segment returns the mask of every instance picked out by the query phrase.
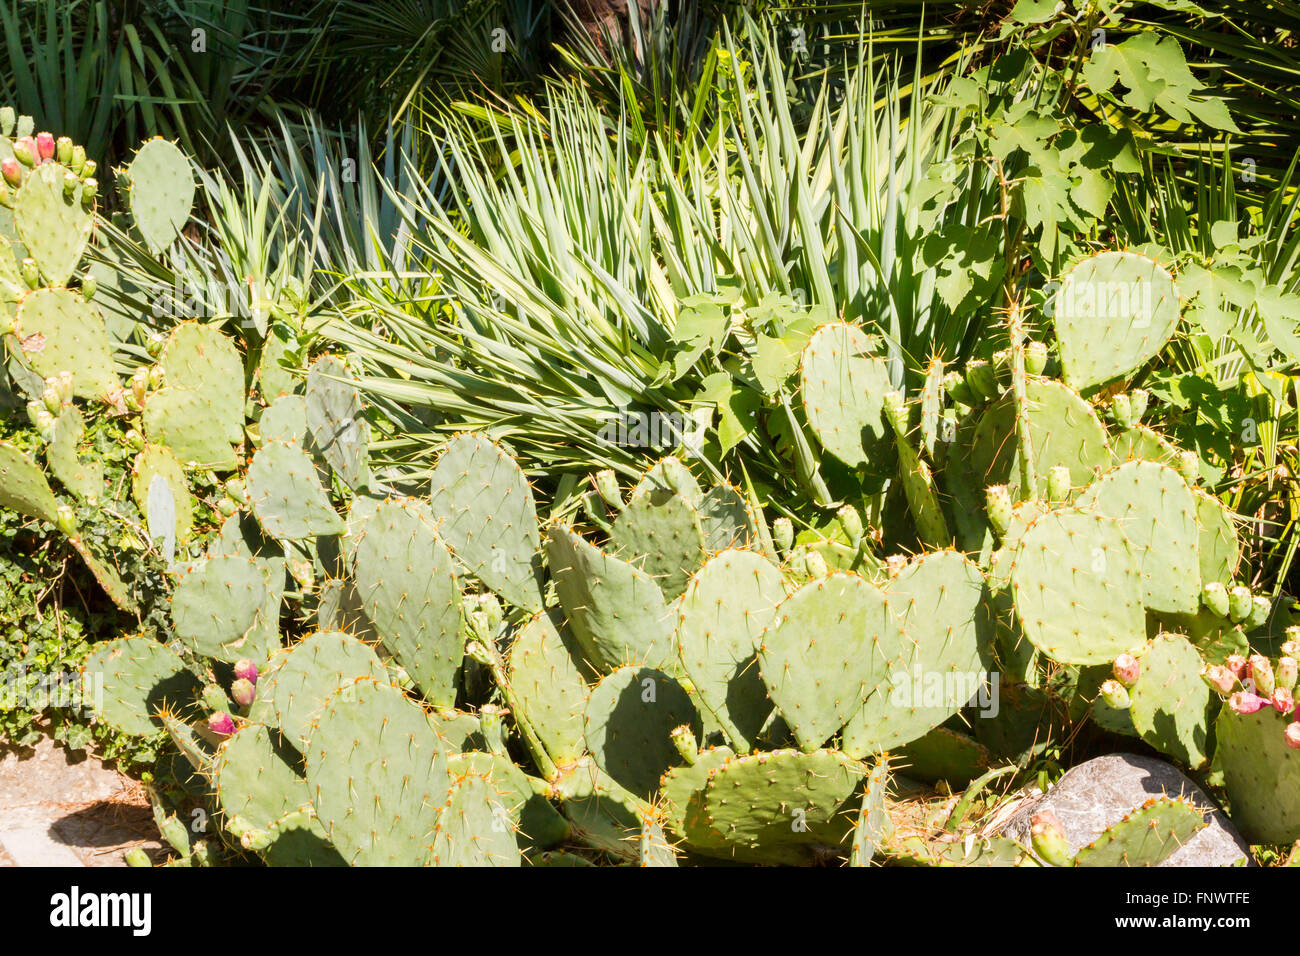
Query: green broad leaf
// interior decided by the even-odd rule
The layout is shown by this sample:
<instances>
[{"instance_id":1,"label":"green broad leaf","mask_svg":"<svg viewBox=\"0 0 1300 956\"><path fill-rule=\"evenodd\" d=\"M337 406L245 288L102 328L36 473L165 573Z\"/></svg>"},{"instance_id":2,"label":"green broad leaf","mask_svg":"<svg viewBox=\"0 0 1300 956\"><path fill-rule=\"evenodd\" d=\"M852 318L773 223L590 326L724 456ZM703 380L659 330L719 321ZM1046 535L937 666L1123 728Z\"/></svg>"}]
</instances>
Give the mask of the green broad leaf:
<instances>
[{"instance_id":1,"label":"green broad leaf","mask_svg":"<svg viewBox=\"0 0 1300 956\"><path fill-rule=\"evenodd\" d=\"M751 362L751 368L764 394L771 396L777 394L786 380L798 369L801 353L809 337L807 333L797 332L778 338L771 337L760 333L756 335L754 355Z\"/></svg>"},{"instance_id":2,"label":"green broad leaf","mask_svg":"<svg viewBox=\"0 0 1300 956\"><path fill-rule=\"evenodd\" d=\"M1082 71L1083 79L1094 92L1100 94L1111 92L1118 81L1128 90L1120 99L1127 106L1144 114L1156 107L1180 123L1189 124L1195 120L1210 128L1240 133L1229 114L1225 103L1220 97L1196 95L1206 87L1191 73L1177 40L1144 31L1120 44L1097 46Z\"/></svg>"},{"instance_id":3,"label":"green broad leaf","mask_svg":"<svg viewBox=\"0 0 1300 956\"><path fill-rule=\"evenodd\" d=\"M1300 296L1285 292L1275 286L1268 286L1258 292L1255 298L1255 303L1268 335L1274 346L1292 362L1300 362L1300 337L1297 333L1297 327L1300 322Z\"/></svg>"},{"instance_id":4,"label":"green broad leaf","mask_svg":"<svg viewBox=\"0 0 1300 956\"><path fill-rule=\"evenodd\" d=\"M1010 15L1015 22L1026 25L1030 25L1047 22L1056 15L1056 5L1055 0L1018 0L1012 9Z\"/></svg>"},{"instance_id":5,"label":"green broad leaf","mask_svg":"<svg viewBox=\"0 0 1300 956\"><path fill-rule=\"evenodd\" d=\"M719 416L717 431L722 453L726 454L744 439L755 426L757 410L762 406L761 396L752 389L738 385L728 372L720 372L706 377L696 398L696 403L710 403L716 406Z\"/></svg>"},{"instance_id":6,"label":"green broad leaf","mask_svg":"<svg viewBox=\"0 0 1300 956\"><path fill-rule=\"evenodd\" d=\"M673 341L685 347L673 356L673 381L679 379L690 370L706 351L716 352L724 337L728 326L728 317L726 311L712 296L698 294L683 301L673 333Z\"/></svg>"},{"instance_id":7,"label":"green broad leaf","mask_svg":"<svg viewBox=\"0 0 1300 956\"><path fill-rule=\"evenodd\" d=\"M994 120L990 127L989 145L992 152L1001 162L1018 150L1024 151L1032 162L1040 161L1050 139L1062 130L1060 123L1054 118L1033 113L1027 113L1023 109L1014 111L1020 115L1011 120L1014 110L1007 110L1008 120Z\"/></svg>"},{"instance_id":8,"label":"green broad leaf","mask_svg":"<svg viewBox=\"0 0 1300 956\"><path fill-rule=\"evenodd\" d=\"M1210 228L1211 239L1216 249L1237 245L1237 223L1233 220L1221 220L1212 224Z\"/></svg>"},{"instance_id":9,"label":"green broad leaf","mask_svg":"<svg viewBox=\"0 0 1300 956\"><path fill-rule=\"evenodd\" d=\"M1000 254L1000 243L990 227L975 229L955 223L940 233L929 235L921 245L921 259L926 267L934 269L936 274L936 290L949 309L957 312L969 299L984 300L991 295L1001 281L1006 266Z\"/></svg>"}]
</instances>

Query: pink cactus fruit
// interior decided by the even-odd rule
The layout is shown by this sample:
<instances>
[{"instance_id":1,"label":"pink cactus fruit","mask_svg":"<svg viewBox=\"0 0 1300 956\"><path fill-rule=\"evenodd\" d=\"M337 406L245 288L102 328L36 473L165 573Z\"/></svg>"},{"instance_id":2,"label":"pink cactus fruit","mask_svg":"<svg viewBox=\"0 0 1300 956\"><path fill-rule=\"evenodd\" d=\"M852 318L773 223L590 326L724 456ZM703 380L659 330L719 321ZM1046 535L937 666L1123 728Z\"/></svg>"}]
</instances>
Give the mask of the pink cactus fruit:
<instances>
[{"instance_id":1,"label":"pink cactus fruit","mask_svg":"<svg viewBox=\"0 0 1300 956\"><path fill-rule=\"evenodd\" d=\"M258 680L259 672L258 667L250 659L240 659L234 666L234 673L236 678L248 681L255 686Z\"/></svg>"},{"instance_id":2,"label":"pink cactus fruit","mask_svg":"<svg viewBox=\"0 0 1300 956\"><path fill-rule=\"evenodd\" d=\"M1292 749L1300 749L1300 721L1288 723L1284 732L1287 746Z\"/></svg>"},{"instance_id":3,"label":"pink cactus fruit","mask_svg":"<svg viewBox=\"0 0 1300 956\"><path fill-rule=\"evenodd\" d=\"M235 726L232 717L227 713L223 711L218 711L209 716L208 723L209 730L220 737L229 737L235 733Z\"/></svg>"},{"instance_id":4,"label":"pink cactus fruit","mask_svg":"<svg viewBox=\"0 0 1300 956\"><path fill-rule=\"evenodd\" d=\"M55 155L56 145L55 139L51 133L47 132L39 132L35 139L37 150L40 162L44 162L51 161Z\"/></svg>"},{"instance_id":5,"label":"pink cactus fruit","mask_svg":"<svg viewBox=\"0 0 1300 956\"><path fill-rule=\"evenodd\" d=\"M1140 675L1140 665L1138 661L1133 655L1125 653L1118 656L1113 663L1113 673L1116 680L1126 687L1132 687L1137 681Z\"/></svg>"},{"instance_id":6,"label":"pink cactus fruit","mask_svg":"<svg viewBox=\"0 0 1300 956\"><path fill-rule=\"evenodd\" d=\"M1270 703L1269 699L1257 695L1249 691L1243 691L1235 692L1229 699L1229 707L1236 713L1240 715L1252 715Z\"/></svg>"},{"instance_id":7,"label":"pink cactus fruit","mask_svg":"<svg viewBox=\"0 0 1300 956\"><path fill-rule=\"evenodd\" d=\"M22 176L21 166L17 159L9 157L0 162L0 170L3 174L4 178L9 185L14 186L20 185Z\"/></svg>"},{"instance_id":8,"label":"pink cactus fruit","mask_svg":"<svg viewBox=\"0 0 1300 956\"><path fill-rule=\"evenodd\" d=\"M1245 678L1247 674L1248 660L1242 655L1233 654L1229 656L1225 661L1224 666L1233 673L1236 678L1240 680Z\"/></svg>"},{"instance_id":9,"label":"pink cactus fruit","mask_svg":"<svg viewBox=\"0 0 1300 956\"><path fill-rule=\"evenodd\" d=\"M242 707L248 708L253 701L256 693L254 684L247 679L241 678L234 681L231 686L231 694L235 701Z\"/></svg>"},{"instance_id":10,"label":"pink cactus fruit","mask_svg":"<svg viewBox=\"0 0 1300 956\"><path fill-rule=\"evenodd\" d=\"M1236 676L1228 667L1221 665L1206 665L1201 672L1202 678L1212 689L1223 695L1230 694L1238 682Z\"/></svg>"},{"instance_id":11,"label":"pink cactus fruit","mask_svg":"<svg viewBox=\"0 0 1300 956\"><path fill-rule=\"evenodd\" d=\"M1292 691L1288 688L1276 687L1270 699L1270 703L1277 712L1284 715L1290 714L1295 708L1295 703Z\"/></svg>"}]
</instances>

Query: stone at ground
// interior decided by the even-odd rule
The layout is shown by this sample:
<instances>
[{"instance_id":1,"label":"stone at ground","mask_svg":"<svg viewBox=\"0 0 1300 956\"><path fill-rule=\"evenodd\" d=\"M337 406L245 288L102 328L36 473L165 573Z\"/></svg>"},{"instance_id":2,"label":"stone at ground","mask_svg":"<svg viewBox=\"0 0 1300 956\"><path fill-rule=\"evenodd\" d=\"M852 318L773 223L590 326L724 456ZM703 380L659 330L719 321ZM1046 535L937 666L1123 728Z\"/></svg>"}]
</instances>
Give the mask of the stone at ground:
<instances>
[{"instance_id":1,"label":"stone at ground","mask_svg":"<svg viewBox=\"0 0 1300 956\"><path fill-rule=\"evenodd\" d=\"M1071 769L1047 793L1030 796L1002 826L1000 831L1027 846L1030 842L1030 819L1041 811L1052 810L1060 820L1072 852L1096 839L1101 833L1152 798L1162 795L1185 798L1207 814L1208 825L1159 865L1164 866L1232 866L1243 860L1250 861L1248 846L1225 815L1194 782L1173 765L1158 759L1130 754L1112 754L1092 759Z\"/></svg>"},{"instance_id":2,"label":"stone at ground","mask_svg":"<svg viewBox=\"0 0 1300 956\"><path fill-rule=\"evenodd\" d=\"M73 755L51 739L44 739L32 749L0 751L0 866L124 866L125 852L140 845L155 860L165 858L146 796L135 782L91 757Z\"/></svg>"}]
</instances>

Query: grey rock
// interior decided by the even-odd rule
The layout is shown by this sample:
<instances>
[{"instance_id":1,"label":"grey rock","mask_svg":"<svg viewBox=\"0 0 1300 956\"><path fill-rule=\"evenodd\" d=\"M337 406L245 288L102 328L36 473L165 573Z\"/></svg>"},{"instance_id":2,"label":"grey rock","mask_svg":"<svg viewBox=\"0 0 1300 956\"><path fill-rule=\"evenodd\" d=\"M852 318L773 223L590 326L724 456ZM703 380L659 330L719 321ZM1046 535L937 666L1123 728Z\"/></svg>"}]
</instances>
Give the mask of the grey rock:
<instances>
[{"instance_id":1,"label":"grey rock","mask_svg":"<svg viewBox=\"0 0 1300 956\"><path fill-rule=\"evenodd\" d=\"M1075 851L1096 839L1101 833L1152 798L1162 795L1182 797L1207 814L1208 825L1159 865L1164 866L1233 866L1244 860L1251 866L1248 846L1227 817L1194 782L1173 765L1154 758L1130 754L1112 754L1092 759L1071 769L1048 792L1031 794L1002 826L1000 832L1028 846L1030 842L1030 817L1045 810L1052 810L1059 819L1071 849Z\"/></svg>"}]
</instances>

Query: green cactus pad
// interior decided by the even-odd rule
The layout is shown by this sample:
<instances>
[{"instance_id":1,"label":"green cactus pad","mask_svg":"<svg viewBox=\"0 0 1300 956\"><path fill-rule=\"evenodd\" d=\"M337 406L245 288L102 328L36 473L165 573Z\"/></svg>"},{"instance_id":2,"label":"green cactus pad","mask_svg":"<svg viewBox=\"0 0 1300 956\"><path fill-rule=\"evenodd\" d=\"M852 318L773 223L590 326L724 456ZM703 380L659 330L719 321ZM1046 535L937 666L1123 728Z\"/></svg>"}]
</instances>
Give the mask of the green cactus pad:
<instances>
[{"instance_id":1,"label":"green cactus pad","mask_svg":"<svg viewBox=\"0 0 1300 956\"><path fill-rule=\"evenodd\" d=\"M452 781L447 769L446 748L422 708L395 687L362 678L336 691L324 704L311 731L305 755L307 779L311 800L330 840L351 866L427 866L438 807L443 803Z\"/></svg>"},{"instance_id":2,"label":"green cactus pad","mask_svg":"<svg viewBox=\"0 0 1300 956\"><path fill-rule=\"evenodd\" d=\"M324 356L316 361L308 371L305 395L308 425L314 445L344 483L352 489L364 488L369 483L368 450L371 429L364 417L364 409L354 376L341 361L331 356Z\"/></svg>"},{"instance_id":3,"label":"green cactus pad","mask_svg":"<svg viewBox=\"0 0 1300 956\"><path fill-rule=\"evenodd\" d=\"M249 719L274 724L293 746L301 748L306 745L314 719L326 700L340 688L358 680L388 680L385 667L371 647L352 636L334 632L316 632L307 636L291 647L271 674L259 681L255 700L249 711Z\"/></svg>"},{"instance_id":4,"label":"green cactus pad","mask_svg":"<svg viewBox=\"0 0 1300 956\"><path fill-rule=\"evenodd\" d=\"M662 826L656 819L648 818L643 820L639 843L639 866L644 867L678 867L677 853L666 837Z\"/></svg>"},{"instance_id":5,"label":"green cactus pad","mask_svg":"<svg viewBox=\"0 0 1300 956\"><path fill-rule=\"evenodd\" d=\"M321 582L317 603L316 624L318 630L329 631L342 631L369 642L379 642L379 637L365 612L364 606L352 580L348 578L328 578Z\"/></svg>"},{"instance_id":6,"label":"green cactus pad","mask_svg":"<svg viewBox=\"0 0 1300 956\"><path fill-rule=\"evenodd\" d=\"M238 817L257 829L266 829L286 814L309 803L309 792L302 772L301 757L296 751L279 742L271 730L263 724L248 723L220 744L213 761L213 786L222 811L227 818Z\"/></svg>"},{"instance_id":7,"label":"green cactus pad","mask_svg":"<svg viewBox=\"0 0 1300 956\"><path fill-rule=\"evenodd\" d=\"M725 847L725 839L721 834L711 830L698 812L710 774L736 755L728 746L701 749L694 764L680 764L671 768L661 779L658 786L663 812L663 826L671 833L697 847L710 846Z\"/></svg>"},{"instance_id":8,"label":"green cactus pad","mask_svg":"<svg viewBox=\"0 0 1300 956\"><path fill-rule=\"evenodd\" d=\"M483 752L467 752L448 756L449 772L456 778L469 774L489 779L496 789L501 802L516 829L516 839L523 848L539 848L551 846L566 840L570 834L568 823L543 795L546 785L543 781L530 777L521 770L506 756Z\"/></svg>"},{"instance_id":9,"label":"green cactus pad","mask_svg":"<svg viewBox=\"0 0 1300 956\"><path fill-rule=\"evenodd\" d=\"M749 750L766 723L773 706L758 671L756 656L763 630L773 621L776 608L787 595L781 571L758 553L728 549L713 556L692 578L679 605L675 636L680 661L703 706L722 727L728 738L741 750Z\"/></svg>"},{"instance_id":10,"label":"green cactus pad","mask_svg":"<svg viewBox=\"0 0 1300 956\"><path fill-rule=\"evenodd\" d=\"M1054 322L1063 377L1070 386L1083 390L1133 373L1157 354L1171 336L1180 318L1180 303L1172 276L1152 258L1129 252L1105 252L1090 257L1075 265L1063 278L1055 300Z\"/></svg>"},{"instance_id":11,"label":"green cactus pad","mask_svg":"<svg viewBox=\"0 0 1300 956\"><path fill-rule=\"evenodd\" d=\"M911 836L896 840L888 840L880 849L881 855L886 856L896 865L944 868L1040 866L1027 849L1009 838L995 837L984 839L952 839L929 842L919 836Z\"/></svg>"},{"instance_id":12,"label":"green cactus pad","mask_svg":"<svg viewBox=\"0 0 1300 956\"><path fill-rule=\"evenodd\" d=\"M271 558L284 556L284 547L266 536L254 517L245 511L236 511L223 521L218 535L209 542L207 556L236 555L248 558Z\"/></svg>"},{"instance_id":13,"label":"green cactus pad","mask_svg":"<svg viewBox=\"0 0 1300 956\"><path fill-rule=\"evenodd\" d=\"M136 456L132 470L132 497L143 516L149 521L150 490L154 481L160 479L165 482L171 496L175 521L175 541L179 544L188 540L193 524L194 499L190 492L180 463L169 449L160 445L148 445Z\"/></svg>"},{"instance_id":14,"label":"green cactus pad","mask_svg":"<svg viewBox=\"0 0 1300 956\"><path fill-rule=\"evenodd\" d=\"M508 665L508 681L518 699L526 702L526 715L515 714L516 719L524 718L554 762L561 766L575 762L585 751L584 714L588 692L580 672L549 615L543 611L521 629L509 652Z\"/></svg>"},{"instance_id":15,"label":"green cactus pad","mask_svg":"<svg viewBox=\"0 0 1300 956\"><path fill-rule=\"evenodd\" d=\"M648 575L590 545L566 526L554 523L547 532L546 555L559 602L566 615L568 625L592 668L605 672L629 664L675 670L671 614L658 585Z\"/></svg>"},{"instance_id":16,"label":"green cactus pad","mask_svg":"<svg viewBox=\"0 0 1300 956\"><path fill-rule=\"evenodd\" d=\"M242 434L242 400L238 407L223 406L210 396L190 388L176 385L169 385L149 395L146 399L142 416L143 433L148 442L167 446L186 467L224 472L236 469L238 461L232 445Z\"/></svg>"},{"instance_id":17,"label":"green cactus pad","mask_svg":"<svg viewBox=\"0 0 1300 956\"><path fill-rule=\"evenodd\" d=\"M268 599L268 572L258 560L235 556L219 556L197 562L183 573L177 583L172 596L172 619L176 635L197 655L231 661L246 657L256 660L268 658L270 649L261 645L255 630Z\"/></svg>"},{"instance_id":18,"label":"green cactus pad","mask_svg":"<svg viewBox=\"0 0 1300 956\"><path fill-rule=\"evenodd\" d=\"M976 566L955 551L936 551L915 560L890 582L886 593L888 610L903 627L902 657L844 726L842 746L846 753L859 758L918 738L957 713L974 696L985 679L984 659L989 656L989 624L983 616L984 577Z\"/></svg>"},{"instance_id":19,"label":"green cactus pad","mask_svg":"<svg viewBox=\"0 0 1300 956\"><path fill-rule=\"evenodd\" d=\"M311 459L297 444L267 441L255 454L247 472L246 484L253 511L267 533L274 538L296 540L323 535L340 534L346 530L346 525L333 509L325 490L321 486Z\"/></svg>"},{"instance_id":20,"label":"green cactus pad","mask_svg":"<svg viewBox=\"0 0 1300 956\"><path fill-rule=\"evenodd\" d=\"M1122 653L1136 653L1145 643L1145 613L1142 603L1143 582L1137 557L1116 520L1069 507L1047 512L1033 522L1019 543L1011 576L1016 615L1024 634L1034 646L1056 662L1072 664L1106 663Z\"/></svg>"},{"instance_id":21,"label":"green cactus pad","mask_svg":"<svg viewBox=\"0 0 1300 956\"><path fill-rule=\"evenodd\" d=\"M663 774L682 759L672 741L671 730L680 725L689 725L698 740L702 730L700 719L688 694L674 678L657 669L630 666L618 669L602 679L589 696L585 710L584 732L587 748L598 766L620 785L641 797L647 797L655 791Z\"/></svg>"},{"instance_id":22,"label":"green cactus pad","mask_svg":"<svg viewBox=\"0 0 1300 956\"><path fill-rule=\"evenodd\" d=\"M681 496L673 492L649 491L632 497L615 519L610 537L610 550L614 556L635 566L654 579L667 599L673 599L682 593L690 576L705 559L705 538L698 512Z\"/></svg>"},{"instance_id":23,"label":"green cactus pad","mask_svg":"<svg viewBox=\"0 0 1300 956\"><path fill-rule=\"evenodd\" d=\"M1200 532L1198 549L1199 553L1200 576L1202 585L1217 581L1229 588L1233 583L1240 558L1240 545L1236 528L1229 510L1219 499L1193 488L1197 504L1197 515Z\"/></svg>"},{"instance_id":24,"label":"green cactus pad","mask_svg":"<svg viewBox=\"0 0 1300 956\"><path fill-rule=\"evenodd\" d=\"M0 442L0 505L25 515L53 523L57 522L58 501L51 490L42 470L28 455L9 444Z\"/></svg>"},{"instance_id":25,"label":"green cactus pad","mask_svg":"<svg viewBox=\"0 0 1300 956\"><path fill-rule=\"evenodd\" d=\"M741 492L729 485L722 484L713 487L704 495L698 509L700 523L705 539L705 550L711 554L730 548L749 548L757 545L759 537L756 520L752 511Z\"/></svg>"},{"instance_id":26,"label":"green cactus pad","mask_svg":"<svg viewBox=\"0 0 1300 956\"><path fill-rule=\"evenodd\" d=\"M288 342L272 332L268 332L262 348L256 373L257 384L263 401L272 405L281 397L295 391L297 381L292 372L284 366L286 362L292 365Z\"/></svg>"},{"instance_id":27,"label":"green cactus pad","mask_svg":"<svg viewBox=\"0 0 1300 956\"><path fill-rule=\"evenodd\" d=\"M1077 867L1149 867L1158 865L1181 847L1206 825L1203 815L1184 800L1161 796L1149 800L1146 804L1103 832L1096 840L1080 849L1074 858L1073 865Z\"/></svg>"},{"instance_id":28,"label":"green cactus pad","mask_svg":"<svg viewBox=\"0 0 1300 956\"><path fill-rule=\"evenodd\" d=\"M155 714L166 705L187 700L198 687L198 680L186 668L180 656L168 646L144 637L123 637L96 646L83 665L83 677L91 682L102 681L102 704L98 716L122 733L138 736L153 736L161 725Z\"/></svg>"},{"instance_id":29,"label":"green cactus pad","mask_svg":"<svg viewBox=\"0 0 1300 956\"><path fill-rule=\"evenodd\" d=\"M1140 658L1141 668L1139 679L1129 690L1132 703L1129 709L1135 729L1147 743L1195 770L1208 760L1210 724L1217 698L1199 676L1201 658L1194 646L1182 635L1162 634L1153 639Z\"/></svg>"},{"instance_id":30,"label":"green cactus pad","mask_svg":"<svg viewBox=\"0 0 1300 956\"><path fill-rule=\"evenodd\" d=\"M526 478L516 462L498 446L481 435L465 434L454 437L445 447L432 474L431 508L440 521L439 532L457 556L480 580L508 602L533 614L542 609L542 598L538 580L541 544L534 499Z\"/></svg>"},{"instance_id":31,"label":"green cactus pad","mask_svg":"<svg viewBox=\"0 0 1300 956\"><path fill-rule=\"evenodd\" d=\"M866 780L851 843L850 866L865 867L871 862L881 841L888 835L892 826L886 807L886 801L889 778L889 764L882 760L872 768Z\"/></svg>"},{"instance_id":32,"label":"green cactus pad","mask_svg":"<svg viewBox=\"0 0 1300 956\"><path fill-rule=\"evenodd\" d=\"M15 333L20 342L22 357L38 375L47 378L66 370L72 372L74 394L82 398L106 400L120 388L103 319L96 305L87 302L77 293L66 288L36 289L26 294L18 306Z\"/></svg>"},{"instance_id":33,"label":"green cactus pad","mask_svg":"<svg viewBox=\"0 0 1300 956\"><path fill-rule=\"evenodd\" d=\"M215 326L187 320L175 326L169 335L159 360L167 383L193 389L211 398L218 408L227 412L223 417L227 430L226 439L232 443L240 441L245 397L243 362L232 340Z\"/></svg>"},{"instance_id":34,"label":"green cactus pad","mask_svg":"<svg viewBox=\"0 0 1300 956\"><path fill-rule=\"evenodd\" d=\"M1111 438L1111 448L1114 459L1120 463L1136 460L1152 461L1170 465L1178 455L1178 449L1167 440L1152 429L1143 425L1135 425L1116 432Z\"/></svg>"},{"instance_id":35,"label":"green cactus pad","mask_svg":"<svg viewBox=\"0 0 1300 956\"><path fill-rule=\"evenodd\" d=\"M391 499L380 504L359 533L355 556L355 584L365 610L387 648L434 706L451 707L455 703L457 680L464 652L464 639L461 630L461 595L451 558L424 512L417 504Z\"/></svg>"},{"instance_id":36,"label":"green cactus pad","mask_svg":"<svg viewBox=\"0 0 1300 956\"><path fill-rule=\"evenodd\" d=\"M818 862L844 854L856 822L866 766L833 749L808 752L780 750L733 757L710 773L698 810L704 824L724 838L729 856L747 862L799 864ZM701 850L711 855L718 855L712 847Z\"/></svg>"},{"instance_id":37,"label":"green cactus pad","mask_svg":"<svg viewBox=\"0 0 1300 956\"><path fill-rule=\"evenodd\" d=\"M883 395L892 388L886 362L873 354L873 341L856 326L836 322L821 326L812 336L803 350L800 369L801 394L808 421L823 448L850 467L867 464L868 458L864 445L864 432L869 432L876 438L883 438L885 426L881 415Z\"/></svg>"},{"instance_id":38,"label":"green cactus pad","mask_svg":"<svg viewBox=\"0 0 1300 956\"><path fill-rule=\"evenodd\" d=\"M515 867L522 863L512 823L506 805L508 797L487 777L468 773L455 780L437 811L429 862L435 866L474 867Z\"/></svg>"},{"instance_id":39,"label":"green cactus pad","mask_svg":"<svg viewBox=\"0 0 1300 956\"><path fill-rule=\"evenodd\" d=\"M1268 706L1255 714L1239 715L1226 706L1221 708L1216 723L1216 763L1222 770L1233 823L1250 844L1289 844L1300 838L1300 751L1288 747L1284 734L1287 724L1295 715L1284 717Z\"/></svg>"},{"instance_id":40,"label":"green cactus pad","mask_svg":"<svg viewBox=\"0 0 1300 956\"><path fill-rule=\"evenodd\" d=\"M1152 462L1132 461L1106 472L1076 500L1077 506L1120 521L1121 528L1138 557L1143 579L1143 602L1150 610L1167 613L1195 613L1199 605L1201 588L1198 549L1200 530L1197 520L1197 501L1183 479L1173 468Z\"/></svg>"},{"instance_id":41,"label":"green cactus pad","mask_svg":"<svg viewBox=\"0 0 1300 956\"><path fill-rule=\"evenodd\" d=\"M306 399L300 395L285 394L279 397L263 412L258 422L258 432L261 441L276 441L301 444L308 432Z\"/></svg>"},{"instance_id":42,"label":"green cactus pad","mask_svg":"<svg viewBox=\"0 0 1300 956\"><path fill-rule=\"evenodd\" d=\"M94 502L103 489L103 465L98 459L83 460L79 454L79 445L85 429L84 419L75 407L69 406L60 413L56 422L54 435L46 449L46 459L51 471L60 482L80 500Z\"/></svg>"},{"instance_id":43,"label":"green cactus pad","mask_svg":"<svg viewBox=\"0 0 1300 956\"><path fill-rule=\"evenodd\" d=\"M64 181L67 170L56 162L39 166L28 175L14 197L13 218L15 228L29 255L35 259L42 275L51 286L63 286L77 268L91 236L94 220L93 213L82 205L81 196L83 188L79 183L70 199L64 196Z\"/></svg>"},{"instance_id":44,"label":"green cactus pad","mask_svg":"<svg viewBox=\"0 0 1300 956\"><path fill-rule=\"evenodd\" d=\"M1091 484L1096 469L1109 467L1112 460L1104 426L1089 404L1074 391L1055 381L1029 377L1026 386L1030 438L1038 487L1034 496L1046 497L1049 469L1063 464L1069 469L1072 486L1081 487ZM1019 443L1015 440L1015 397L1009 392L987 409L975 428L969 466L981 489L998 484L1008 485L1013 501L1020 496Z\"/></svg>"},{"instance_id":45,"label":"green cactus pad","mask_svg":"<svg viewBox=\"0 0 1300 956\"><path fill-rule=\"evenodd\" d=\"M907 636L897 618L891 613L883 592L855 574L838 573L806 583L777 607L774 621L762 633L758 659L761 676L770 696L803 750L815 751L861 709L864 701L888 684L889 676L904 665Z\"/></svg>"},{"instance_id":46,"label":"green cactus pad","mask_svg":"<svg viewBox=\"0 0 1300 956\"><path fill-rule=\"evenodd\" d=\"M697 481L683 462L675 457L669 456L659 460L645 472L631 492L633 498L652 491L664 493L674 492L680 495L693 507L698 508L703 501L703 493Z\"/></svg>"},{"instance_id":47,"label":"green cactus pad","mask_svg":"<svg viewBox=\"0 0 1300 956\"><path fill-rule=\"evenodd\" d=\"M165 251L175 240L189 218L195 193L195 185L189 159L174 143L157 137L144 143L136 153L129 166L129 204L132 217L150 251L156 255Z\"/></svg>"}]
</instances>

